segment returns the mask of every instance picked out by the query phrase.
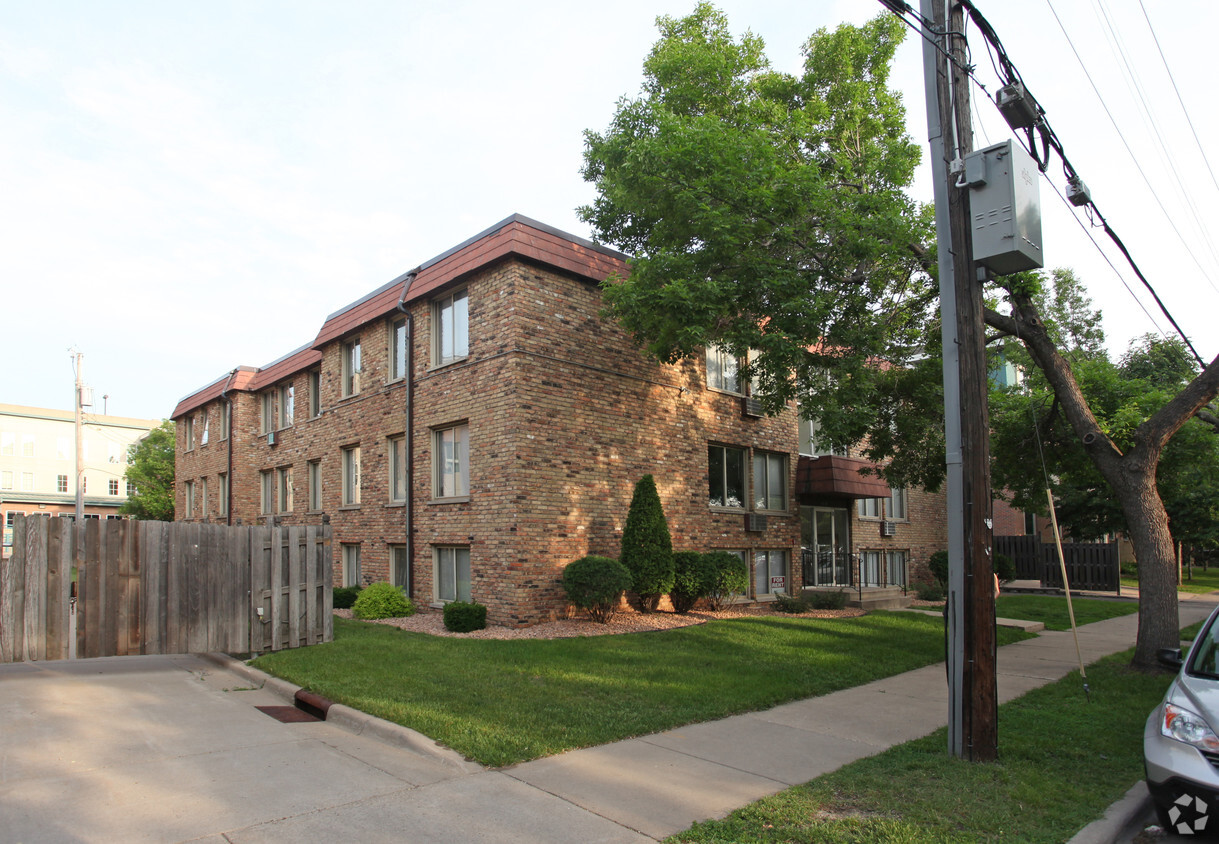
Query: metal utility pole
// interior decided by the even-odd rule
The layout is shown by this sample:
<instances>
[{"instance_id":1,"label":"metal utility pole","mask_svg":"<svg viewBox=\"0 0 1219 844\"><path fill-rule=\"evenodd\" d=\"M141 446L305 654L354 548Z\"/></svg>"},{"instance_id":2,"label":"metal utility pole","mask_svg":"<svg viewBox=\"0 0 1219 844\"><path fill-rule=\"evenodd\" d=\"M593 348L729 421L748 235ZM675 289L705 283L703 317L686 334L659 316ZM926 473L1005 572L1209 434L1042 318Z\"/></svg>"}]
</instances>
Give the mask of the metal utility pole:
<instances>
[{"instance_id":1,"label":"metal utility pole","mask_svg":"<svg viewBox=\"0 0 1219 844\"><path fill-rule=\"evenodd\" d=\"M982 282L973 260L968 188L960 178L964 157L972 148L963 8L954 0L920 0L922 17L932 21L936 31L925 33L924 58L929 137L935 191L944 363L948 513L949 591L948 603L949 751L957 758L986 762L997 757L997 703L995 617L991 555L988 390L982 310Z\"/></svg>"}]
</instances>

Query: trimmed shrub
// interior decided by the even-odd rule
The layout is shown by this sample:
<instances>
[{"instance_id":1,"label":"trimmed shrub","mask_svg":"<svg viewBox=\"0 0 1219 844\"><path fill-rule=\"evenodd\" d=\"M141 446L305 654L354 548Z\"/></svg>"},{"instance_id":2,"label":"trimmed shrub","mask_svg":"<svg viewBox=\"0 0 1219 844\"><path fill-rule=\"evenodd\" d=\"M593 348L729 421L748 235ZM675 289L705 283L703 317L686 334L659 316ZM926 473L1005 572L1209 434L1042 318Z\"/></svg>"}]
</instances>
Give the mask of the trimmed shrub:
<instances>
[{"instance_id":1,"label":"trimmed shrub","mask_svg":"<svg viewBox=\"0 0 1219 844\"><path fill-rule=\"evenodd\" d=\"M713 587L706 595L712 610L719 611L735 596L745 594L748 588L749 570L745 560L738 555L727 551L713 551L704 555L707 559L707 563L714 571Z\"/></svg>"},{"instance_id":2,"label":"trimmed shrub","mask_svg":"<svg viewBox=\"0 0 1219 844\"><path fill-rule=\"evenodd\" d=\"M446 629L452 632L462 633L469 632L486 628L486 616L487 610L485 606L475 602L465 602L455 601L445 604L443 612L443 622Z\"/></svg>"},{"instance_id":3,"label":"trimmed shrub","mask_svg":"<svg viewBox=\"0 0 1219 844\"><path fill-rule=\"evenodd\" d=\"M564 568L562 582L568 598L576 607L586 610L595 622L607 623L613 615L625 590L631 587L632 579L630 572L618 561L603 556L589 555L571 562Z\"/></svg>"},{"instance_id":4,"label":"trimmed shrub","mask_svg":"<svg viewBox=\"0 0 1219 844\"><path fill-rule=\"evenodd\" d=\"M946 592L948 583L948 574L949 556L946 550L934 552L929 558L928 566L932 574L942 591Z\"/></svg>"},{"instance_id":5,"label":"trimmed shrub","mask_svg":"<svg viewBox=\"0 0 1219 844\"><path fill-rule=\"evenodd\" d=\"M351 586L347 587L333 588L333 608L338 609L351 609L361 591L361 587L357 586Z\"/></svg>"},{"instance_id":6,"label":"trimmed shrub","mask_svg":"<svg viewBox=\"0 0 1219 844\"><path fill-rule=\"evenodd\" d=\"M940 601L945 599L945 590L937 583L920 582L916 584L916 594L919 600L928 601Z\"/></svg>"},{"instance_id":7,"label":"trimmed shrub","mask_svg":"<svg viewBox=\"0 0 1219 844\"><path fill-rule=\"evenodd\" d=\"M414 614L416 610L412 602L405 595L400 588L387 582L377 582L361 590L351 606L353 617L360 619L375 619L405 617Z\"/></svg>"},{"instance_id":8,"label":"trimmed shrub","mask_svg":"<svg viewBox=\"0 0 1219 844\"><path fill-rule=\"evenodd\" d=\"M682 614L688 613L700 599L706 597L715 586L716 567L707 559L707 555L692 551L674 552L674 583L669 595L675 611Z\"/></svg>"},{"instance_id":9,"label":"trimmed shrub","mask_svg":"<svg viewBox=\"0 0 1219 844\"><path fill-rule=\"evenodd\" d=\"M786 613L798 614L806 611L811 607L805 595L792 596L782 592L778 592L774 594L775 599L773 605L776 610Z\"/></svg>"},{"instance_id":10,"label":"trimmed shrub","mask_svg":"<svg viewBox=\"0 0 1219 844\"><path fill-rule=\"evenodd\" d=\"M1000 582L1009 582L1016 579L1016 572L1014 562L1009 556L996 553L992 555L992 567L994 572L999 578Z\"/></svg>"},{"instance_id":11,"label":"trimmed shrub","mask_svg":"<svg viewBox=\"0 0 1219 844\"><path fill-rule=\"evenodd\" d=\"M640 479L635 487L622 536L620 561L631 574L633 591L639 596L641 612L655 611L661 596L672 590L674 580L674 566L671 536L653 477L649 474Z\"/></svg>"},{"instance_id":12,"label":"trimmed shrub","mask_svg":"<svg viewBox=\"0 0 1219 844\"><path fill-rule=\"evenodd\" d=\"M806 597L812 609L823 610L838 610L842 609L846 606L847 598L847 592L844 590L836 591L820 591L814 592Z\"/></svg>"}]
</instances>

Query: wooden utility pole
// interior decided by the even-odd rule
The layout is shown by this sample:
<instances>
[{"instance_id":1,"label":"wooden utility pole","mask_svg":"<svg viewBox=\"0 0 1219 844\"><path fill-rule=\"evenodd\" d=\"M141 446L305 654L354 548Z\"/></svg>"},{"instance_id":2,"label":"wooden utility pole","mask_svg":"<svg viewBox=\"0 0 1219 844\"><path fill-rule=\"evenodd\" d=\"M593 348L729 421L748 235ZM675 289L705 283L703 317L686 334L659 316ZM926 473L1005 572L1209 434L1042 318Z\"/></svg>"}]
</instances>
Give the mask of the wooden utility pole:
<instances>
[{"instance_id":1,"label":"wooden utility pole","mask_svg":"<svg viewBox=\"0 0 1219 844\"><path fill-rule=\"evenodd\" d=\"M972 144L963 7L954 0L921 0L922 15L935 23L924 50L927 79L928 117L937 210L943 328L949 530L948 674L950 695L949 748L954 756L974 761L990 761L997 757L997 703L994 577L991 561L992 513L989 468L988 384L983 321L982 280L973 263L969 189L960 178L965 155L972 150Z\"/></svg>"}]
</instances>

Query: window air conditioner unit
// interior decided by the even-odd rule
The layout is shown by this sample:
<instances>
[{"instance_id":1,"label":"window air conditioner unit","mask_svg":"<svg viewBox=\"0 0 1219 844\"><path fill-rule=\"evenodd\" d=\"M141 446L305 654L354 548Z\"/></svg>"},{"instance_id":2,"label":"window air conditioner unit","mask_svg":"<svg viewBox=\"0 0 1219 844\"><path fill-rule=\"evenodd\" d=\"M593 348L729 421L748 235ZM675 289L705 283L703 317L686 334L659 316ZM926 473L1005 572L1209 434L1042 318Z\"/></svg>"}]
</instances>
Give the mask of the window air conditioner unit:
<instances>
[{"instance_id":1,"label":"window air conditioner unit","mask_svg":"<svg viewBox=\"0 0 1219 844\"><path fill-rule=\"evenodd\" d=\"M881 524L881 535L887 537L896 535L896 522L884 521Z\"/></svg>"},{"instance_id":2,"label":"window air conditioner unit","mask_svg":"<svg viewBox=\"0 0 1219 844\"><path fill-rule=\"evenodd\" d=\"M273 446L277 443L276 437L276 433L273 431L269 431L267 434L267 441L268 445Z\"/></svg>"},{"instance_id":3,"label":"window air conditioner unit","mask_svg":"<svg viewBox=\"0 0 1219 844\"><path fill-rule=\"evenodd\" d=\"M765 414L760 400L756 398L747 396L743 398L743 414L747 417L763 417Z\"/></svg>"},{"instance_id":4,"label":"window air conditioner unit","mask_svg":"<svg viewBox=\"0 0 1219 844\"><path fill-rule=\"evenodd\" d=\"M750 513L746 515L746 522L745 527L747 531L756 532L766 531L767 525L767 515Z\"/></svg>"}]
</instances>

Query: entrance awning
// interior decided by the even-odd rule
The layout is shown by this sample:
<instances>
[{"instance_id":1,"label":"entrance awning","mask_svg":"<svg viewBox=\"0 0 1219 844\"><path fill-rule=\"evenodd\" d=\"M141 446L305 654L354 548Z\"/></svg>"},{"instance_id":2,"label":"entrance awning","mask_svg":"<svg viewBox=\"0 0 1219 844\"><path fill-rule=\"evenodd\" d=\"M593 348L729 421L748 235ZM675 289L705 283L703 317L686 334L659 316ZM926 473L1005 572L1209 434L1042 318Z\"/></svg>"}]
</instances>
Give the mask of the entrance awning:
<instances>
[{"instance_id":1,"label":"entrance awning","mask_svg":"<svg viewBox=\"0 0 1219 844\"><path fill-rule=\"evenodd\" d=\"M876 464L857 458L827 455L818 457L800 456L797 467L796 484L796 495L829 495L854 499L865 498L887 498L891 493L887 483L875 474L864 475L859 473L861 468L876 469Z\"/></svg>"}]
</instances>

